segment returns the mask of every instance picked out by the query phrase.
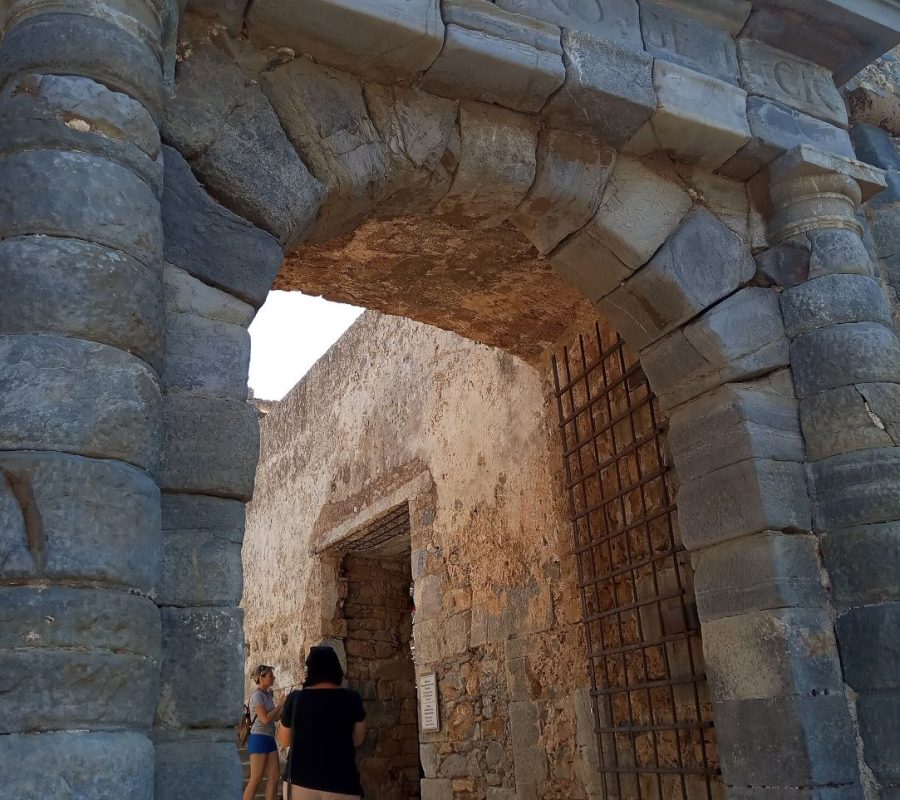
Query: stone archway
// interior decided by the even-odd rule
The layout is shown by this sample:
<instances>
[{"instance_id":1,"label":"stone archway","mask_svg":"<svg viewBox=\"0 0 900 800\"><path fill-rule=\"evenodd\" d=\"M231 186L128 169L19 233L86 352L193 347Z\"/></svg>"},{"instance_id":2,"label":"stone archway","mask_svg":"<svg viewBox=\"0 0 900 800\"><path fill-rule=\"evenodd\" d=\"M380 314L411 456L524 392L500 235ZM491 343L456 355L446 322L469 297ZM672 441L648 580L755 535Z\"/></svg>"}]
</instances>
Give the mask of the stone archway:
<instances>
[{"instance_id":1,"label":"stone archway","mask_svg":"<svg viewBox=\"0 0 900 800\"><path fill-rule=\"evenodd\" d=\"M430 2L309 2L299 11L275 0L225 4L191 3L177 38L175 4L151 0L80 3L5 2L0 64L0 269L11 289L0 302L0 372L6 395L0 418L4 535L3 594L13 622L4 655L17 682L47 674L45 688L12 714L0 747L23 768L12 785L20 797L44 794L66 781L77 795L149 797L154 779L159 800L240 781L227 742L240 676L239 566L233 556L255 463L256 420L242 397L247 325L290 251L284 282L311 288L326 287L334 253L350 255L412 215L481 233L485 254L499 241L534 244L533 267L481 287L458 320L445 307L443 324L473 334L494 313L513 352L530 326L550 340L561 331L542 312L578 296L559 279L569 280L629 340L670 418L685 542L696 558L725 779L735 797L888 795L897 777L890 750L897 684L889 653L864 646L871 631L896 631L897 601L854 553L896 547L898 344L854 211L885 183L879 171L855 161L832 71L843 79L896 42L900 21L886 2L858 12L841 4L654 2ZM422 260L402 259L378 280L400 288L435 282ZM504 298L526 286L541 287L546 305L500 313ZM820 581L819 544L826 569L841 583L836 609ZM345 273L340 291L349 296L367 281Z\"/></svg>"}]
</instances>

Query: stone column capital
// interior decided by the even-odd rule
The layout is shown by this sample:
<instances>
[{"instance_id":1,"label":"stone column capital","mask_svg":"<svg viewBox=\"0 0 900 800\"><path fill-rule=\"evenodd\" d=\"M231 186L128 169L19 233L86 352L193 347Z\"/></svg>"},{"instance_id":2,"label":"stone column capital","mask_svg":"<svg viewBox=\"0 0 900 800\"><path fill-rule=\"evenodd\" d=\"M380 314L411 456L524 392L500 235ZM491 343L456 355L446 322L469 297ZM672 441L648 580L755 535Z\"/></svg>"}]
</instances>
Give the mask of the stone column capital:
<instances>
[{"instance_id":1,"label":"stone column capital","mask_svg":"<svg viewBox=\"0 0 900 800\"><path fill-rule=\"evenodd\" d=\"M862 230L855 216L856 208L882 190L886 185L884 171L858 161L824 152L801 144L778 158L754 180L753 192L768 223L768 237L772 243L777 243L811 230L827 228L849 229L861 234Z\"/></svg>"}]
</instances>

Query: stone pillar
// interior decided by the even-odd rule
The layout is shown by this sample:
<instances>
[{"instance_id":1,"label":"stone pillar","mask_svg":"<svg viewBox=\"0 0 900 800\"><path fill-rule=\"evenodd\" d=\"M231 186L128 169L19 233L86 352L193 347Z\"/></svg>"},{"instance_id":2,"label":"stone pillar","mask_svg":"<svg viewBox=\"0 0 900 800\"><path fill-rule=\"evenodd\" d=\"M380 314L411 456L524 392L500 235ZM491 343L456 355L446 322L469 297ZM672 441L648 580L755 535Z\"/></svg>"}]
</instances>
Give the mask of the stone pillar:
<instances>
[{"instance_id":1,"label":"stone pillar","mask_svg":"<svg viewBox=\"0 0 900 800\"><path fill-rule=\"evenodd\" d=\"M160 615L150 596L158 577L160 561L160 496L155 477L159 460L163 344L161 190L162 172L157 124L163 87L162 44L173 26L174 3L133 0L79 4L15 0L5 4L5 36L0 45L0 410L0 672L0 757L4 795L23 798L66 796L106 800L150 800L153 793L154 749L148 735L156 701L160 653Z\"/></svg>"},{"instance_id":2,"label":"stone pillar","mask_svg":"<svg viewBox=\"0 0 900 800\"><path fill-rule=\"evenodd\" d=\"M829 576L843 680L859 728L858 753L867 794L886 798L900 796L900 669L896 643L900 634L900 521L900 348L885 295L875 277L875 269L861 238L862 230L855 216L857 206L884 187L883 173L862 163L799 146L773 163L768 172L770 198L769 239L776 245L762 257L780 275L781 301L807 459L807 477L812 503L813 530L819 537L824 568Z\"/></svg>"},{"instance_id":3,"label":"stone pillar","mask_svg":"<svg viewBox=\"0 0 900 800\"><path fill-rule=\"evenodd\" d=\"M241 545L244 527L244 504L251 496L258 453L257 411L246 402L250 344L247 328L264 299L283 256L278 241L213 201L194 177L188 164L176 150L166 146L163 203L165 324L166 346L162 376L164 429L160 476L162 492L162 571L154 596L161 612L162 646L160 689L152 738L156 746L156 800L203 800L241 795L241 771L232 727L240 715L244 685L243 615L238 606L242 593Z\"/></svg>"}]
</instances>

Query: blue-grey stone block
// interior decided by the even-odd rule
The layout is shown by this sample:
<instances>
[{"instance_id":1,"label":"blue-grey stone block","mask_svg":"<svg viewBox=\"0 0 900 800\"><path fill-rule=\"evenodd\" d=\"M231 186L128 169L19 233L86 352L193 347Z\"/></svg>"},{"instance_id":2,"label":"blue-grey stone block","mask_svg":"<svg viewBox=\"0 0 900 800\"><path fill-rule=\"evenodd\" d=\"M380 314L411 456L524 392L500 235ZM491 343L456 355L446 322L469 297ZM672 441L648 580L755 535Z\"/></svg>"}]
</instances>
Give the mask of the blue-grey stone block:
<instances>
[{"instance_id":1,"label":"blue-grey stone block","mask_svg":"<svg viewBox=\"0 0 900 800\"><path fill-rule=\"evenodd\" d=\"M787 335L792 338L816 329L849 322L873 322L888 326L892 324L890 309L883 291L877 281L866 275L828 274L786 289L781 295L781 305Z\"/></svg>"},{"instance_id":2,"label":"blue-grey stone block","mask_svg":"<svg viewBox=\"0 0 900 800\"><path fill-rule=\"evenodd\" d=\"M829 531L821 537L824 564L831 580L833 602L839 607L890 602L900 602L900 523L892 522Z\"/></svg>"},{"instance_id":3,"label":"blue-grey stone block","mask_svg":"<svg viewBox=\"0 0 900 800\"><path fill-rule=\"evenodd\" d=\"M822 530L894 521L900 518L900 447L880 448L837 455L809 465L814 493L814 519L816 528Z\"/></svg>"},{"instance_id":4,"label":"blue-grey stone block","mask_svg":"<svg viewBox=\"0 0 900 800\"><path fill-rule=\"evenodd\" d=\"M883 786L881 797L885 800L895 797L900 783L900 736L897 731L900 720L900 692L893 691L862 695L857 702L857 711L861 735L864 743L866 764L872 769L876 778Z\"/></svg>"},{"instance_id":5,"label":"blue-grey stone block","mask_svg":"<svg viewBox=\"0 0 900 800\"><path fill-rule=\"evenodd\" d=\"M881 604L851 608L840 614L837 620L837 633L840 646L845 679L848 685L859 692L900 689L900 602L886 602Z\"/></svg>"},{"instance_id":6,"label":"blue-grey stone block","mask_svg":"<svg viewBox=\"0 0 900 800\"><path fill-rule=\"evenodd\" d=\"M217 731L209 733L210 739L198 738L208 732L202 731L192 738L181 741L156 741L155 796L158 800L216 800L227 797L236 798L240 795L242 784L242 772L240 758L234 742L232 731ZM278 792L282 788L279 781ZM223 733L229 737L223 739Z\"/></svg>"},{"instance_id":7,"label":"blue-grey stone block","mask_svg":"<svg viewBox=\"0 0 900 800\"><path fill-rule=\"evenodd\" d=\"M886 170L900 170L900 154L887 131L867 123L857 123L850 129L850 135L858 159L865 162Z\"/></svg>"}]
</instances>

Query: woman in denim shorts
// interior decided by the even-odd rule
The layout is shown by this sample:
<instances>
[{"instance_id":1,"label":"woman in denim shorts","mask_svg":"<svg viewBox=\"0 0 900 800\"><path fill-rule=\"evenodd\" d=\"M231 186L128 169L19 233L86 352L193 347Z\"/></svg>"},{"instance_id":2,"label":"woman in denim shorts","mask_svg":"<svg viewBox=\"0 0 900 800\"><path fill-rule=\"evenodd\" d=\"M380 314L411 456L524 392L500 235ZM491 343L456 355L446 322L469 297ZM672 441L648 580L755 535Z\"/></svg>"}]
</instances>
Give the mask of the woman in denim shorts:
<instances>
[{"instance_id":1,"label":"woman in denim shorts","mask_svg":"<svg viewBox=\"0 0 900 800\"><path fill-rule=\"evenodd\" d=\"M276 704L271 690L275 680L273 667L264 664L256 667L251 676L257 687L251 694L248 704L250 708L252 724L247 744L250 762L250 775L243 794L243 800L252 800L262 779L266 777L265 800L275 800L279 781L279 762L275 737L275 726L284 705L284 698Z\"/></svg>"}]
</instances>

